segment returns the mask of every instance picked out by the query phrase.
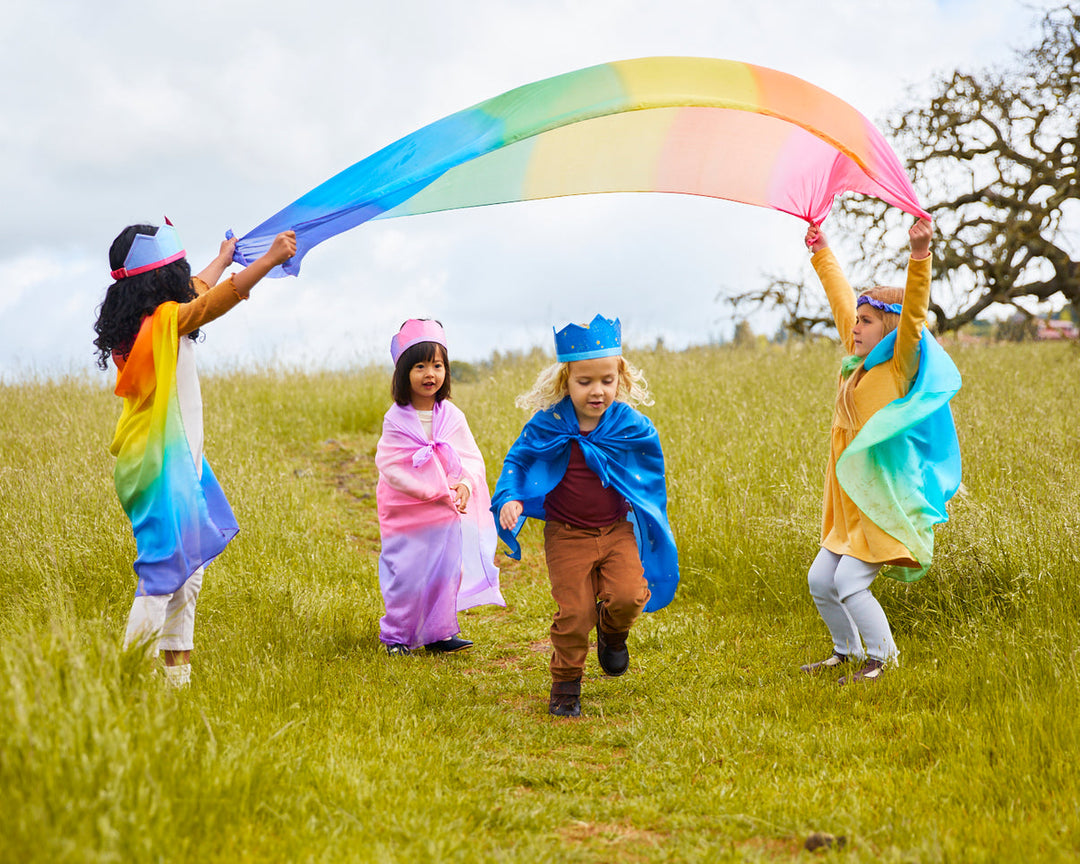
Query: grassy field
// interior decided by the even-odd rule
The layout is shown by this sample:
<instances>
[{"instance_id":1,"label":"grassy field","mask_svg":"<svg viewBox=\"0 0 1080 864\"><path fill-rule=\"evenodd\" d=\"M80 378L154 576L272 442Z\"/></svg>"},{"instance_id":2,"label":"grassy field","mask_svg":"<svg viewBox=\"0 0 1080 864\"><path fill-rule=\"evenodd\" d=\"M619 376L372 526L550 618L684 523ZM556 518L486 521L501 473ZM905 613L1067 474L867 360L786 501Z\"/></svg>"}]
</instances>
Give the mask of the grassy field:
<instances>
[{"instance_id":1,"label":"grassy field","mask_svg":"<svg viewBox=\"0 0 1080 864\"><path fill-rule=\"evenodd\" d=\"M243 531L208 573L200 604L192 686L175 693L120 644L133 589L134 542L113 490L107 446L120 406L102 382L69 380L0 386L0 544L0 861L536 862L771 861L1010 862L1075 861L1080 854L1080 413L1080 350L1063 344L951 348L966 384L953 404L965 461L965 487L938 535L936 565L921 583L875 583L902 652L900 666L874 685L844 688L799 674L798 664L825 656L830 645L806 589L805 573L817 547L820 493L838 349L798 345L780 348L636 352L657 400L649 410L666 446L671 520L680 548L682 585L671 607L643 618L631 636L631 673L608 680L589 657L580 721L547 716L549 595L537 527L526 529L523 561L499 560L508 607L475 610L461 617L475 650L459 656L388 658L379 645L374 450L387 401L388 372L232 374L204 379L208 456L237 513ZM511 406L545 359L505 358L454 386L487 460L490 482L526 417ZM826 853L803 851L815 831L846 839Z\"/></svg>"}]
</instances>

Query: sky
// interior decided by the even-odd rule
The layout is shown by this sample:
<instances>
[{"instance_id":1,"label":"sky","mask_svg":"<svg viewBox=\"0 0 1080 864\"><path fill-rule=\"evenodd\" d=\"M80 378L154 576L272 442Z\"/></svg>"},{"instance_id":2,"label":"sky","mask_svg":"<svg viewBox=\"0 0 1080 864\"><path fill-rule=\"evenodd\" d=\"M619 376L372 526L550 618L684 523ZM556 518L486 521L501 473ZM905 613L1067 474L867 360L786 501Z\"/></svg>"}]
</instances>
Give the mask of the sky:
<instances>
[{"instance_id":1,"label":"sky","mask_svg":"<svg viewBox=\"0 0 1080 864\"><path fill-rule=\"evenodd\" d=\"M767 66L804 78L842 98L878 124L936 74L1002 64L1034 40L1044 3L1009 0L817 0L812 5L781 0L458 0L337 0L156 3L8 0L0 30L0 115L0 382L77 374L112 380L95 366L93 322L109 282L108 247L125 225L172 219L196 273L213 258L228 228L240 236L324 180L421 126L517 86L598 63L660 54L717 57ZM204 328L200 369L335 368L389 362L389 340L406 317L438 317L446 328L451 360L481 361L497 352L552 348L552 328L604 315L621 318L625 345L679 348L731 337L734 324L726 295L767 283L770 275L805 276L804 224L792 216L746 205L682 195L614 194L501 205L372 222L333 238L308 253L299 278L263 279L247 302ZM752 318L757 332L771 332L779 319Z\"/></svg>"}]
</instances>

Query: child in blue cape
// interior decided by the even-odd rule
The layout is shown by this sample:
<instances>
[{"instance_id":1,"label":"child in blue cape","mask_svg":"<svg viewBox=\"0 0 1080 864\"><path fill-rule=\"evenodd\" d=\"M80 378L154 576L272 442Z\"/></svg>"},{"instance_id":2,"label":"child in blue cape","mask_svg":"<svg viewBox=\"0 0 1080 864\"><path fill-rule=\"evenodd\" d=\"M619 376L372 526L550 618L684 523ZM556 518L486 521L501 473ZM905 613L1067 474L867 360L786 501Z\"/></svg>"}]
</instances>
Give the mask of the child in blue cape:
<instances>
[{"instance_id":1,"label":"child in blue cape","mask_svg":"<svg viewBox=\"0 0 1080 864\"><path fill-rule=\"evenodd\" d=\"M544 520L545 553L553 597L558 607L550 631L553 650L549 713L557 716L580 717L581 682L592 628L596 626L598 662L609 676L621 676L629 666L627 635L642 611L656 611L671 602L678 583L677 549L667 520L664 460L658 435L651 421L628 403L652 404L642 374L621 356L621 322L597 315L587 328L572 324L555 334L557 363L542 372L531 390L517 399L518 406L535 412L508 453L492 499L500 534L514 558L521 558L517 535L528 516Z\"/></svg>"}]
</instances>

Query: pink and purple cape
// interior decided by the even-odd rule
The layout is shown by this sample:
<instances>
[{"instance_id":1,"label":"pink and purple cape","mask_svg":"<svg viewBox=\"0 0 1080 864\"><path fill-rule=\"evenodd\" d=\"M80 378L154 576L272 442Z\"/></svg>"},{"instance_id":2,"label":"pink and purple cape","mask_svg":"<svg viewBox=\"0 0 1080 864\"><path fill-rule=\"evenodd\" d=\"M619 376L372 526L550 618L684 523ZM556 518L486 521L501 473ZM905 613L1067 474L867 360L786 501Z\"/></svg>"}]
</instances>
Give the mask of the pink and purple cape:
<instances>
[{"instance_id":1,"label":"pink and purple cape","mask_svg":"<svg viewBox=\"0 0 1080 864\"><path fill-rule=\"evenodd\" d=\"M483 604L505 605L498 584L498 571L493 562L497 538L492 514L483 458L473 438L464 414L453 404L445 400L434 405L430 440L424 431L415 408L394 404L386 413L376 455L378 474L377 499L382 549L379 561L379 577L386 613L380 621L380 640L386 644L404 644L412 648L449 638L459 632L457 612ZM472 488L465 515L457 512L450 486L462 479Z\"/></svg>"}]
</instances>

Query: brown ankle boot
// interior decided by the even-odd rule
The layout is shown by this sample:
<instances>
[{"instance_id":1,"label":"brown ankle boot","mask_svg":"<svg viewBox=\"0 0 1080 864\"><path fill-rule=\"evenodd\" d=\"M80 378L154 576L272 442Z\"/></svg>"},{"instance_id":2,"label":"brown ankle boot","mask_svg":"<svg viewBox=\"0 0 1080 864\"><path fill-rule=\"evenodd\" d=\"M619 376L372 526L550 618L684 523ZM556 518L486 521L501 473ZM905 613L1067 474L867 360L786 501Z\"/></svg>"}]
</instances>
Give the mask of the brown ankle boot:
<instances>
[{"instance_id":1,"label":"brown ankle boot","mask_svg":"<svg viewBox=\"0 0 1080 864\"><path fill-rule=\"evenodd\" d=\"M626 643L628 632L615 633L604 631L601 621L602 602L597 602L597 623L596 627L597 643L597 654L598 662L605 674L612 677L618 677L626 672L629 664L629 655Z\"/></svg>"}]
</instances>

